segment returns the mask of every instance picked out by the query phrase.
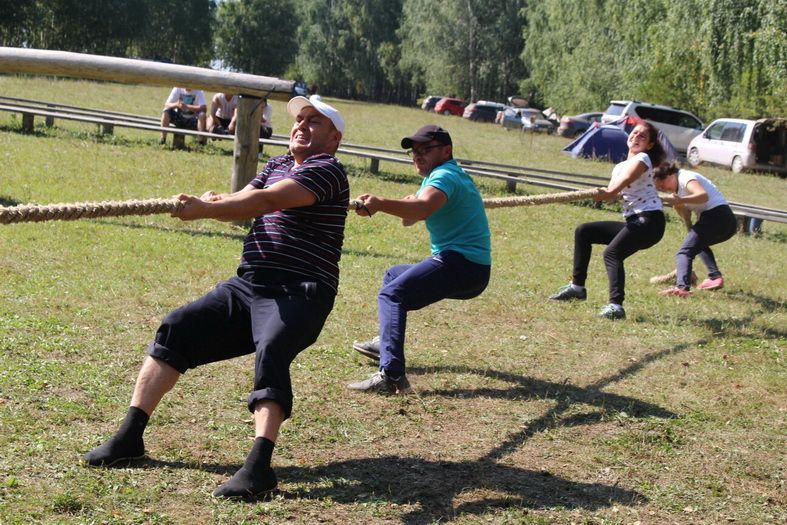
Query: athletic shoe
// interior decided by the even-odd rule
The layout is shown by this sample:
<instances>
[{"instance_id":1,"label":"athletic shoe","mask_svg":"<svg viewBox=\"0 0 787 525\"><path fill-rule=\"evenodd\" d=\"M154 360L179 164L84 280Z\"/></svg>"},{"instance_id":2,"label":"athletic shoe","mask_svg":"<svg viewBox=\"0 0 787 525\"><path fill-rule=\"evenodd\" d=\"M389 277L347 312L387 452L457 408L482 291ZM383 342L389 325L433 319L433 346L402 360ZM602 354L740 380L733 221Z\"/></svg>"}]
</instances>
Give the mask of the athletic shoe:
<instances>
[{"instance_id":1,"label":"athletic shoe","mask_svg":"<svg viewBox=\"0 0 787 525\"><path fill-rule=\"evenodd\" d=\"M379 363L380 357L380 340L379 336L375 336L372 340L359 342L358 340L353 343L353 349L368 358Z\"/></svg>"},{"instance_id":2,"label":"athletic shoe","mask_svg":"<svg viewBox=\"0 0 787 525\"><path fill-rule=\"evenodd\" d=\"M353 390L389 394L408 394L412 392L409 382L404 374L399 379L392 379L385 374L384 370L380 370L364 381L348 384L347 388Z\"/></svg>"},{"instance_id":3,"label":"athletic shoe","mask_svg":"<svg viewBox=\"0 0 787 525\"><path fill-rule=\"evenodd\" d=\"M562 301L575 300L586 300L587 296L587 292L584 288L578 291L573 288L571 284L569 284L562 287L554 294L549 297L550 300Z\"/></svg>"},{"instance_id":4,"label":"athletic shoe","mask_svg":"<svg viewBox=\"0 0 787 525\"><path fill-rule=\"evenodd\" d=\"M684 298L692 296L692 292L678 287L671 287L661 291L659 295L671 296L675 296Z\"/></svg>"},{"instance_id":5,"label":"athletic shoe","mask_svg":"<svg viewBox=\"0 0 787 525\"><path fill-rule=\"evenodd\" d=\"M724 281L723 277L719 277L715 279L707 278L696 288L704 290L716 290L724 288Z\"/></svg>"},{"instance_id":6,"label":"athletic shoe","mask_svg":"<svg viewBox=\"0 0 787 525\"><path fill-rule=\"evenodd\" d=\"M597 317L602 318L613 320L622 320L626 318L625 310L621 307L618 308L613 306L612 304L607 304L609 305L604 306L601 311L597 315Z\"/></svg>"},{"instance_id":7,"label":"athletic shoe","mask_svg":"<svg viewBox=\"0 0 787 525\"><path fill-rule=\"evenodd\" d=\"M110 467L122 462L129 462L141 459L145 457L144 444L142 440L137 443L127 443L114 436L102 444L87 453L83 456L84 462L90 466L101 467Z\"/></svg>"},{"instance_id":8,"label":"athletic shoe","mask_svg":"<svg viewBox=\"0 0 787 525\"><path fill-rule=\"evenodd\" d=\"M265 500L275 493L278 484L276 475L273 469L269 467L259 475L255 475L244 467L242 467L227 481L221 485L213 492L213 496L219 498L238 499L247 501Z\"/></svg>"}]
</instances>

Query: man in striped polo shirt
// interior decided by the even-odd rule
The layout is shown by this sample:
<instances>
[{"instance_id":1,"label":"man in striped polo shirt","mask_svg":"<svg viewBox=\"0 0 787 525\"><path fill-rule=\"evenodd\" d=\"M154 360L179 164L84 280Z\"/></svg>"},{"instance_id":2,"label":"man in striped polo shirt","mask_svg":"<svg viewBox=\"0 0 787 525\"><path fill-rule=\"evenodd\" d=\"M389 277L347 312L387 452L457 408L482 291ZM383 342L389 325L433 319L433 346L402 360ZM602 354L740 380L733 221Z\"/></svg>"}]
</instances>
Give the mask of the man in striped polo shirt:
<instances>
[{"instance_id":1,"label":"man in striped polo shirt","mask_svg":"<svg viewBox=\"0 0 787 525\"><path fill-rule=\"evenodd\" d=\"M126 418L115 436L85 455L84 461L91 466L108 466L144 457L143 431L157 404L187 369L255 352L254 387L248 398L248 407L255 417L255 442L242 468L213 493L218 497L257 499L270 494L277 487L277 478L269 463L281 423L291 415L293 397L289 368L296 355L316 340L333 305L338 285L340 258L349 199L349 186L344 168L334 156L344 132L344 121L337 110L314 96L292 98L286 109L296 119L290 133L290 153L272 159L250 184L237 193L220 195L209 192L199 198L183 194L178 197L185 207L172 215L185 220L209 218L221 220L255 219L244 243L237 276L221 283L205 296L168 314L160 325L137 379Z\"/></svg>"}]
</instances>

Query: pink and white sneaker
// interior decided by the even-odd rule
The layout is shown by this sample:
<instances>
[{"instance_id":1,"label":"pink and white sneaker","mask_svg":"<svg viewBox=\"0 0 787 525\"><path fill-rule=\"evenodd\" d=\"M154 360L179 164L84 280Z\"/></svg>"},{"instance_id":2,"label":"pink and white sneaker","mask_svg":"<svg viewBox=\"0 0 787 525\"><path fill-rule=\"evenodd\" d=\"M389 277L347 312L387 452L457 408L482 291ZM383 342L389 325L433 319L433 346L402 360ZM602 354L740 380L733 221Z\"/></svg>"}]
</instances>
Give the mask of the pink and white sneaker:
<instances>
[{"instance_id":1,"label":"pink and white sneaker","mask_svg":"<svg viewBox=\"0 0 787 525\"><path fill-rule=\"evenodd\" d=\"M702 283L698 285L697 289L708 290L716 290L724 288L724 281L723 277L719 277L715 279L705 279Z\"/></svg>"},{"instance_id":2,"label":"pink and white sneaker","mask_svg":"<svg viewBox=\"0 0 787 525\"><path fill-rule=\"evenodd\" d=\"M660 292L660 295L668 295L681 297L684 298L689 297L693 294L689 290L685 290L681 288L675 287L670 287Z\"/></svg>"}]
</instances>

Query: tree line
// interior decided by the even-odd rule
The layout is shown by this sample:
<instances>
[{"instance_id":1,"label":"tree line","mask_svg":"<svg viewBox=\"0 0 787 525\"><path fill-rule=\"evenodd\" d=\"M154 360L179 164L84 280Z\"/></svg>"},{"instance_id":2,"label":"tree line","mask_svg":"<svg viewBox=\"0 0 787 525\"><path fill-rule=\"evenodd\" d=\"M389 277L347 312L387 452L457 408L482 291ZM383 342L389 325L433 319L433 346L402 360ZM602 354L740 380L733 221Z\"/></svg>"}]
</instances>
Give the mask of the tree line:
<instances>
[{"instance_id":1,"label":"tree line","mask_svg":"<svg viewBox=\"0 0 787 525\"><path fill-rule=\"evenodd\" d=\"M472 101L482 99L503 101L509 95L520 94L537 106L551 106L561 113L603 110L611 99L635 99L675 106L695 112L705 120L719 116L787 116L787 0L441 0L91 0L0 0L0 43L5 46L40 48L169 61L198 66L221 65L235 71L303 80L325 94L338 97L410 105L424 95L452 95Z\"/></svg>"}]
</instances>

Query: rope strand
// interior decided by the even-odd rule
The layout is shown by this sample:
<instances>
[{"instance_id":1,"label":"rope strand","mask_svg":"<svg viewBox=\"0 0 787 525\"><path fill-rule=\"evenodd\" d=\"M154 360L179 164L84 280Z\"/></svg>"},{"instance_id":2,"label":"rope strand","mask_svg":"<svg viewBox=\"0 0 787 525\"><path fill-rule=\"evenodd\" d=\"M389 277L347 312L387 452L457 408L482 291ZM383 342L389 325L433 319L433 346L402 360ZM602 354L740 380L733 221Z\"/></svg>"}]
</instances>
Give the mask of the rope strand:
<instances>
[{"instance_id":1,"label":"rope strand","mask_svg":"<svg viewBox=\"0 0 787 525\"><path fill-rule=\"evenodd\" d=\"M113 201L86 203L40 205L23 205L11 207L0 207L0 224L6 224L24 222L40 222L54 220L74 220L86 218L108 217L132 215L145 215L165 213L171 213L182 208L183 204L176 199L149 199L145 200Z\"/></svg>"},{"instance_id":2,"label":"rope strand","mask_svg":"<svg viewBox=\"0 0 787 525\"><path fill-rule=\"evenodd\" d=\"M22 205L10 207L0 207L0 224L7 224L25 222L38 222L58 220L74 220L90 218L171 213L181 209L184 204L176 199L147 199L145 200L113 201L42 205ZM592 198L600 192L600 188L569 192L502 198L484 199L484 208L512 207L576 201ZM354 199L349 202L349 210L365 209L363 202Z\"/></svg>"}]
</instances>

